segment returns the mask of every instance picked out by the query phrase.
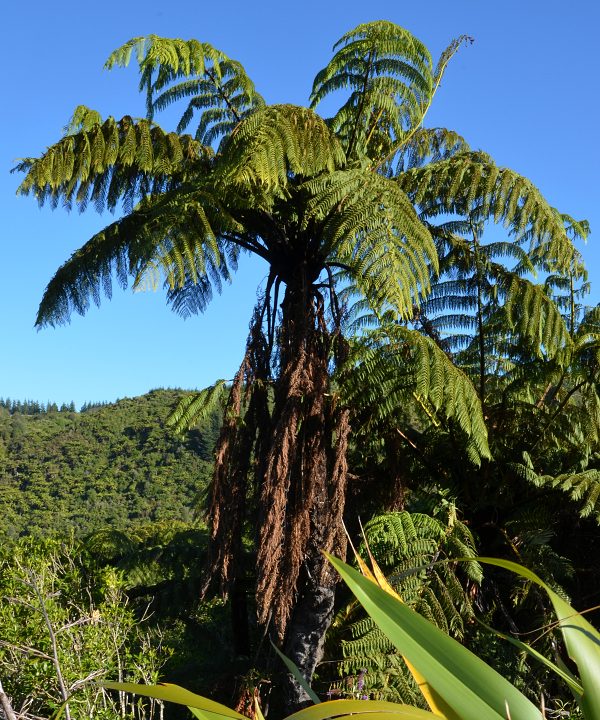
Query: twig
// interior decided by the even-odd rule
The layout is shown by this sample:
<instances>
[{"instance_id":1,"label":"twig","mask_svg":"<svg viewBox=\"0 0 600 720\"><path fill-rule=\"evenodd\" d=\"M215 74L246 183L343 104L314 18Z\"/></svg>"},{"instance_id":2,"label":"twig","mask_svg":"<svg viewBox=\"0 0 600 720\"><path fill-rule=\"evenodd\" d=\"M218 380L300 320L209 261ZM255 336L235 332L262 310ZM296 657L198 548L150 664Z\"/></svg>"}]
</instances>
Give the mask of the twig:
<instances>
[{"instance_id":1,"label":"twig","mask_svg":"<svg viewBox=\"0 0 600 720\"><path fill-rule=\"evenodd\" d=\"M24 655L28 655L48 660L52 660L51 656L35 648L25 645L19 645L10 643L6 641L0 640L0 646L8 649L14 652L20 653Z\"/></svg>"},{"instance_id":2,"label":"twig","mask_svg":"<svg viewBox=\"0 0 600 720\"><path fill-rule=\"evenodd\" d=\"M33 572L29 571L29 576L31 584L40 604L40 609L45 621L51 641L52 648L53 662L56 673L60 691L64 704L66 720L71 720L70 709L68 703L69 695L63 677L58 654L58 648L56 640L56 636L46 608L44 600L34 576Z\"/></svg>"},{"instance_id":3,"label":"twig","mask_svg":"<svg viewBox=\"0 0 600 720\"><path fill-rule=\"evenodd\" d=\"M13 709L9 699L4 691L1 680L0 682L0 707L1 707L6 720L17 720L17 717Z\"/></svg>"}]
</instances>

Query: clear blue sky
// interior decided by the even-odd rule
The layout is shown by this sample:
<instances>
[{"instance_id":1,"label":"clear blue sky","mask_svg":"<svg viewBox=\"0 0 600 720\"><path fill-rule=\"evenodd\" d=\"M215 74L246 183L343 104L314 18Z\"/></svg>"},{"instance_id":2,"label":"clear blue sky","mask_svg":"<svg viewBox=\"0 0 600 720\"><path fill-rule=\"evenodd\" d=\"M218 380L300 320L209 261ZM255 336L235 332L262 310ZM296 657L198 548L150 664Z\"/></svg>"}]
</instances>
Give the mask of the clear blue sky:
<instances>
[{"instance_id":1,"label":"clear blue sky","mask_svg":"<svg viewBox=\"0 0 600 720\"><path fill-rule=\"evenodd\" d=\"M556 207L578 218L588 218L600 237L600 156L597 132L600 101L598 38L600 11L597 0L502 0L425 0L414 2L304 0L299 2L166 2L122 3L111 0L95 3L34 1L10 3L3 11L2 36L4 63L0 195L3 222L0 297L0 327L3 345L0 357L0 397L74 403L137 395L157 387L202 387L221 377L232 377L241 358L257 285L263 280L266 269L257 263L243 262L233 283L205 314L184 321L167 309L162 293L119 292L69 325L37 331L32 326L44 287L61 262L112 218L39 208L32 199L14 197L19 178L8 173L18 157L37 155L58 139L75 106L82 103L100 111L103 116L144 115L134 71L102 71L109 52L133 36L149 34L206 40L242 62L267 101L305 104L315 73L329 61L332 43L357 23L388 18L414 32L437 56L454 36L467 33L476 39L452 61L427 124L450 127L463 134L473 147L484 149L500 163L527 175ZM583 251L594 287L592 302L600 300L600 256L592 236Z\"/></svg>"}]
</instances>

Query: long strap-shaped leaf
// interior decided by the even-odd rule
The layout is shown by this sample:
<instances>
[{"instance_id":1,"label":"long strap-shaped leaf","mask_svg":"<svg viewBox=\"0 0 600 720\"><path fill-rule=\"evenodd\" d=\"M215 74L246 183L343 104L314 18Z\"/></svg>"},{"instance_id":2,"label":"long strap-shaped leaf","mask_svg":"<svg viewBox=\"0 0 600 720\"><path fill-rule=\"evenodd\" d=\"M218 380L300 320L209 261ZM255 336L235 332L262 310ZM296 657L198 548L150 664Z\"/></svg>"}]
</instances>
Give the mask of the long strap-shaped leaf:
<instances>
[{"instance_id":1,"label":"long strap-shaped leaf","mask_svg":"<svg viewBox=\"0 0 600 720\"><path fill-rule=\"evenodd\" d=\"M584 691L577 678L566 669L557 665L540 653L530 645L518 639L503 633L491 627L480 620L477 620L486 630L507 641L512 644L520 650L528 654L539 662L547 667L553 672L564 680L570 688L575 697L579 700Z\"/></svg>"},{"instance_id":2,"label":"long strap-shaped leaf","mask_svg":"<svg viewBox=\"0 0 600 720\"><path fill-rule=\"evenodd\" d=\"M541 720L541 713L532 703L504 678L469 651L410 608L404 605L352 568L336 558L328 556L333 565L372 618L403 655L426 680L433 689L454 712L464 720L506 720L507 712L514 718L521 720Z\"/></svg>"},{"instance_id":3,"label":"long strap-shaped leaf","mask_svg":"<svg viewBox=\"0 0 600 720\"><path fill-rule=\"evenodd\" d=\"M385 701L333 700L306 708L289 716L284 720L324 720L335 717L339 720L350 718L357 720L362 716L367 720L400 720L406 718L406 720L435 720L435 716L430 712L410 706Z\"/></svg>"},{"instance_id":4,"label":"long strap-shaped leaf","mask_svg":"<svg viewBox=\"0 0 600 720\"><path fill-rule=\"evenodd\" d=\"M289 716L284 720L325 720L329 718L338 718L338 720L358 720L362 717L366 720L435 720L436 716L429 712L415 707L383 701L339 700L333 700L305 708ZM170 684L148 685L141 685L129 683L103 683L104 688L134 693L144 696L186 705L199 720L222 720L226 718L233 720L248 720L248 718L225 706L191 692L179 686ZM257 720L265 720L256 697L255 700L255 711Z\"/></svg>"},{"instance_id":5,"label":"long strap-shaped leaf","mask_svg":"<svg viewBox=\"0 0 600 720\"><path fill-rule=\"evenodd\" d=\"M510 561L491 558L476 558L480 562L497 566L513 572L543 588L548 595L558 618L559 626L570 658L576 663L583 688L583 693L579 699L580 706L586 720L600 720L600 633L579 613L556 593L534 573L518 564Z\"/></svg>"},{"instance_id":6,"label":"long strap-shaped leaf","mask_svg":"<svg viewBox=\"0 0 600 720\"><path fill-rule=\"evenodd\" d=\"M183 705L203 711L203 716L212 720L227 718L234 720L248 720L245 716L219 703L191 692L177 685L164 683L156 685L147 685L128 683L118 683L108 682L102 684L104 688L125 692L133 693L148 697L159 699Z\"/></svg>"},{"instance_id":7,"label":"long strap-shaped leaf","mask_svg":"<svg viewBox=\"0 0 600 720\"><path fill-rule=\"evenodd\" d=\"M441 717L445 717L449 720L459 720L458 716L452 710L427 682L425 678L416 669L404 655L403 659L409 671L413 677L421 693L434 715ZM390 584L374 558L365 537L365 543L373 571L366 564L354 547L349 537L349 541L362 574L369 580L377 585L392 597L402 603L405 602Z\"/></svg>"}]
</instances>

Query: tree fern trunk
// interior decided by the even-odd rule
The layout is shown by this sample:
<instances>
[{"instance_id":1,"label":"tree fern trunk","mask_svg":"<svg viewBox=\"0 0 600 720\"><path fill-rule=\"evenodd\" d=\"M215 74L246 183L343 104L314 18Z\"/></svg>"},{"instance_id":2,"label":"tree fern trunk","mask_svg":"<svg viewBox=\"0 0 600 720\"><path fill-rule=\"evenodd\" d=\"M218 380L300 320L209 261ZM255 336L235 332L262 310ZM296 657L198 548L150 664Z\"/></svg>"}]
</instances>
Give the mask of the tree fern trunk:
<instances>
[{"instance_id":1,"label":"tree fern trunk","mask_svg":"<svg viewBox=\"0 0 600 720\"><path fill-rule=\"evenodd\" d=\"M316 666L322 657L325 635L333 616L335 592L335 584L331 582L321 585L315 581L322 573L323 558L313 556L307 562L307 566L299 584L298 595L288 627L287 636L283 651L297 666L306 680L311 683ZM286 715L313 703L307 693L292 676L288 675L284 684L284 707Z\"/></svg>"},{"instance_id":2,"label":"tree fern trunk","mask_svg":"<svg viewBox=\"0 0 600 720\"><path fill-rule=\"evenodd\" d=\"M212 507L212 581L221 576L221 589L234 595L239 572L243 518L236 515L250 511L257 530L256 599L258 620L276 639L309 682L321 654L325 633L332 619L336 576L320 551L324 550L344 557L346 541L342 523L347 477L348 411L334 399L330 380L331 364L342 361L346 342L326 325L324 298L314 286L316 276L301 262L293 278L287 278L274 359L265 361L264 349L270 347L259 320L253 326L245 361L234 383L229 417L218 448ZM308 698L300 686L290 679L284 686L284 702L289 711L303 705ZM268 367L272 365L274 393L270 412L266 394ZM232 528L237 530L237 542L232 542ZM244 502L247 491L252 497Z\"/></svg>"},{"instance_id":3,"label":"tree fern trunk","mask_svg":"<svg viewBox=\"0 0 600 720\"><path fill-rule=\"evenodd\" d=\"M262 519L259 535L257 600L260 623L272 623L285 652L296 663L309 683L322 651L324 636L332 618L336 577L320 551L324 550L345 555L345 537L342 523L347 477L346 453L349 429L347 411L331 402L330 363L337 350L338 360L342 343L326 326L323 297L313 288L314 278L302 274L295 283L288 283L283 303L279 342L279 365L269 443L265 443L266 457L259 465L263 482L260 503ZM286 708L291 711L304 705L308 699L301 687L291 677L283 688Z\"/></svg>"}]
</instances>

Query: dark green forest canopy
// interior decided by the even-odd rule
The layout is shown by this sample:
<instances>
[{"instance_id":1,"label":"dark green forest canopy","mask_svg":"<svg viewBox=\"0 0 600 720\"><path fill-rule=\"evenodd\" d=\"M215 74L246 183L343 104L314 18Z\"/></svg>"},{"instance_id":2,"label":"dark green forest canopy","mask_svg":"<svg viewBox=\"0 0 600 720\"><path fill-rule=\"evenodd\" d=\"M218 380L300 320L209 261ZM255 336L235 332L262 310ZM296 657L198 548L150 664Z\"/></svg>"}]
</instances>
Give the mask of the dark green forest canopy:
<instances>
[{"instance_id":1,"label":"dark green forest canopy","mask_svg":"<svg viewBox=\"0 0 600 720\"><path fill-rule=\"evenodd\" d=\"M185 436L178 436L164 427L164 421L184 393L172 390L155 390L143 396L122 400L110 405L89 406L84 412L56 411L28 414L0 409L0 536L14 537L25 534L64 535L70 532L81 535L108 525L115 529L124 529L135 523L166 520L190 520L198 493L208 484L212 466L212 450L220 422L217 415L202 428Z\"/></svg>"}]
</instances>

